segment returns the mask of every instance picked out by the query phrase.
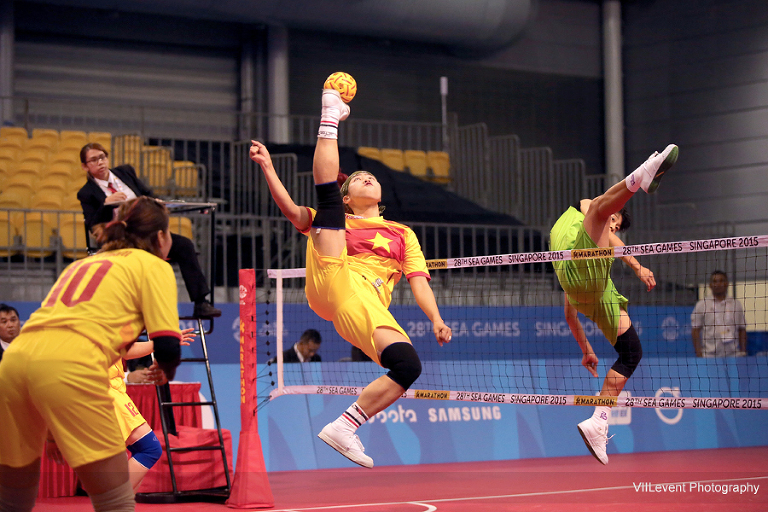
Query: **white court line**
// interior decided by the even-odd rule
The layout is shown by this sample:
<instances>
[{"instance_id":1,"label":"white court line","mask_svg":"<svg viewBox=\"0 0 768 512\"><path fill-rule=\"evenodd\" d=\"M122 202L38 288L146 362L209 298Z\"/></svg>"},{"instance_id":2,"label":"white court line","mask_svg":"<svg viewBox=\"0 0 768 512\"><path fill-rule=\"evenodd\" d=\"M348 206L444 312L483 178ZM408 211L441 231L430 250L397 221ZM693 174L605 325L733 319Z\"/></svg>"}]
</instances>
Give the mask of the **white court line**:
<instances>
[{"instance_id":1,"label":"white court line","mask_svg":"<svg viewBox=\"0 0 768 512\"><path fill-rule=\"evenodd\" d=\"M537 492L505 495L481 496L457 498L432 499L403 502L388 502L342 505L336 505L316 507L283 509L272 510L269 512L295 512L314 511L338 509L347 509L364 507L390 506L407 504L420 505L429 507L428 503L439 503L510 498L519 498L541 496L570 494L631 489L635 489L634 485L626 486L608 487L554 491ZM717 479L691 480L680 482L658 482L659 485L675 485L688 484L692 482L707 483L734 482L748 480L767 480L768 476L758 476L754 477L747 477L728 479ZM433 512L437 510L437 506L429 509L423 512Z\"/></svg>"}]
</instances>

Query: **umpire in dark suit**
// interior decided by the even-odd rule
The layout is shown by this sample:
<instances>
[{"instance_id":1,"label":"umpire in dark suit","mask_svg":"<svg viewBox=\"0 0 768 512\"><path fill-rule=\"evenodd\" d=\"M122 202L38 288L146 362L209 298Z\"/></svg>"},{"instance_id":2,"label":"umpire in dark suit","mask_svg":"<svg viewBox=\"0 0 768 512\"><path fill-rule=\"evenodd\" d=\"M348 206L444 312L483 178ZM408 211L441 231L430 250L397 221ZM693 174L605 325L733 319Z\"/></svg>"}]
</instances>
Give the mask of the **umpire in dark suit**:
<instances>
[{"instance_id":1,"label":"umpire in dark suit","mask_svg":"<svg viewBox=\"0 0 768 512\"><path fill-rule=\"evenodd\" d=\"M138 178L133 167L127 164L110 169L108 151L100 143L88 143L80 151L81 166L88 174L88 181L78 192L77 196L81 204L87 229L93 233L94 226L113 220L113 211L122 203L133 198L143 196L153 197L152 191ZM187 238L176 234L172 234L172 246L168 256L169 261L178 263L190 298L194 303L194 316L200 318L218 317L222 312L205 299L210 291L198 260L193 242Z\"/></svg>"},{"instance_id":2,"label":"umpire in dark suit","mask_svg":"<svg viewBox=\"0 0 768 512\"><path fill-rule=\"evenodd\" d=\"M283 351L283 363L317 362L321 362L321 357L317 352L322 341L320 333L314 329L307 329L296 343L290 348ZM273 358L268 362L273 364L276 362L276 358Z\"/></svg>"}]
</instances>

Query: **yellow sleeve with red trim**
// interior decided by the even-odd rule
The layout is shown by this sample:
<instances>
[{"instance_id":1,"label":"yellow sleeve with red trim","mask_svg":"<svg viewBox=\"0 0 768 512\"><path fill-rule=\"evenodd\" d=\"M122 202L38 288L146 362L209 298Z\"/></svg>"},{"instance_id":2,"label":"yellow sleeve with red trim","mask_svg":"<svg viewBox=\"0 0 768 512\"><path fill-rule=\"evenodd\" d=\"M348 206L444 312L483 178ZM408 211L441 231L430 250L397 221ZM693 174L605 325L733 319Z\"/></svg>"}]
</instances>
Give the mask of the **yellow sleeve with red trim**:
<instances>
[{"instance_id":1,"label":"yellow sleeve with red trim","mask_svg":"<svg viewBox=\"0 0 768 512\"><path fill-rule=\"evenodd\" d=\"M415 234L412 229L406 227L405 231L406 249L405 258L402 264L402 269L403 273L407 279L416 276L423 276L431 280L424 255L419 242Z\"/></svg>"},{"instance_id":2,"label":"yellow sleeve with red trim","mask_svg":"<svg viewBox=\"0 0 768 512\"><path fill-rule=\"evenodd\" d=\"M177 305L177 287L174 273L170 265L166 262L159 262L147 266L144 275L144 281L140 289L140 298L146 331L150 339L162 336L170 336L181 339Z\"/></svg>"},{"instance_id":3,"label":"yellow sleeve with red trim","mask_svg":"<svg viewBox=\"0 0 768 512\"><path fill-rule=\"evenodd\" d=\"M300 234L301 233L308 236L311 229L313 220L317 213L316 210L310 207L305 206L303 207L307 209L309 216L309 227L305 230L300 230Z\"/></svg>"}]
</instances>

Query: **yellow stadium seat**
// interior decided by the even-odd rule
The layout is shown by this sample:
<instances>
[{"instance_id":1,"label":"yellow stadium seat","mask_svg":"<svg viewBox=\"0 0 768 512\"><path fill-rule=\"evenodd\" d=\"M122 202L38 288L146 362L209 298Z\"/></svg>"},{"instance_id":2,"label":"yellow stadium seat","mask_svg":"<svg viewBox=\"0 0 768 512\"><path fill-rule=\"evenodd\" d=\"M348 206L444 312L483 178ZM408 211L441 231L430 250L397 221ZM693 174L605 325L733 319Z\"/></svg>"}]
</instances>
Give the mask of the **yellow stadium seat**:
<instances>
[{"instance_id":1,"label":"yellow stadium seat","mask_svg":"<svg viewBox=\"0 0 768 512\"><path fill-rule=\"evenodd\" d=\"M34 191L40 179L40 175L31 168L23 167L17 169L7 177L2 188L7 189L16 186L22 186Z\"/></svg>"},{"instance_id":2,"label":"yellow stadium seat","mask_svg":"<svg viewBox=\"0 0 768 512\"><path fill-rule=\"evenodd\" d=\"M83 131L62 130L60 134L59 150L66 149L76 149L78 152L88 141L86 133Z\"/></svg>"},{"instance_id":3,"label":"yellow stadium seat","mask_svg":"<svg viewBox=\"0 0 768 512\"><path fill-rule=\"evenodd\" d=\"M0 150L3 153L1 154L10 156L14 158L18 158L24 147L23 141L15 139L0 139Z\"/></svg>"},{"instance_id":4,"label":"yellow stadium seat","mask_svg":"<svg viewBox=\"0 0 768 512\"><path fill-rule=\"evenodd\" d=\"M82 206L80 202L77 197L77 191L70 191L66 191L62 201L61 210L74 211L78 212L82 211Z\"/></svg>"},{"instance_id":5,"label":"yellow stadium seat","mask_svg":"<svg viewBox=\"0 0 768 512\"><path fill-rule=\"evenodd\" d=\"M406 150L404 153L405 166L412 175L419 177L425 177L427 173L427 165L426 154L424 151L416 150Z\"/></svg>"},{"instance_id":6,"label":"yellow stadium seat","mask_svg":"<svg viewBox=\"0 0 768 512\"><path fill-rule=\"evenodd\" d=\"M49 164L47 168L43 171L45 176L58 175L69 177L74 179L79 178L85 175L85 171L82 170L81 166L73 162L65 161L56 161Z\"/></svg>"},{"instance_id":7,"label":"yellow stadium seat","mask_svg":"<svg viewBox=\"0 0 768 512\"><path fill-rule=\"evenodd\" d=\"M375 147L370 147L362 146L358 148L357 153L361 156L376 160L381 160L381 154L380 149Z\"/></svg>"},{"instance_id":8,"label":"yellow stadium seat","mask_svg":"<svg viewBox=\"0 0 768 512\"><path fill-rule=\"evenodd\" d=\"M54 150L58 147L60 140L58 131L49 129L33 129L32 137L26 141L25 148L40 147L45 147Z\"/></svg>"},{"instance_id":9,"label":"yellow stadium seat","mask_svg":"<svg viewBox=\"0 0 768 512\"><path fill-rule=\"evenodd\" d=\"M142 168L141 176L156 195L167 195L169 192L169 181L172 176L172 153L170 148L155 146L144 146L142 153Z\"/></svg>"},{"instance_id":10,"label":"yellow stadium seat","mask_svg":"<svg viewBox=\"0 0 768 512\"><path fill-rule=\"evenodd\" d=\"M63 194L53 194L44 188L43 190L36 190L31 199L30 208L41 210L61 210Z\"/></svg>"},{"instance_id":11,"label":"yellow stadium seat","mask_svg":"<svg viewBox=\"0 0 768 512\"><path fill-rule=\"evenodd\" d=\"M13 169L17 166L18 162L18 156L20 152L19 148L14 147L4 146L0 146L0 167L6 174L10 174Z\"/></svg>"},{"instance_id":12,"label":"yellow stadium seat","mask_svg":"<svg viewBox=\"0 0 768 512\"><path fill-rule=\"evenodd\" d=\"M82 214L76 215L62 215L61 221L58 234L61 238L64 256L71 259L79 259L87 256L87 244L84 223L84 219Z\"/></svg>"},{"instance_id":13,"label":"yellow stadium seat","mask_svg":"<svg viewBox=\"0 0 768 512\"><path fill-rule=\"evenodd\" d=\"M26 129L22 127L8 127L4 126L0 128L0 140L16 140L23 145L24 141L30 137Z\"/></svg>"},{"instance_id":14,"label":"yellow stadium seat","mask_svg":"<svg viewBox=\"0 0 768 512\"><path fill-rule=\"evenodd\" d=\"M34 128L32 131L31 138L47 138L51 140L59 141L60 137L58 130L50 129L38 128Z\"/></svg>"},{"instance_id":15,"label":"yellow stadium seat","mask_svg":"<svg viewBox=\"0 0 768 512\"><path fill-rule=\"evenodd\" d=\"M79 190L86 184L87 180L88 179L84 176L72 179L69 183L67 190L68 194L74 194L76 195Z\"/></svg>"},{"instance_id":16,"label":"yellow stadium seat","mask_svg":"<svg viewBox=\"0 0 768 512\"><path fill-rule=\"evenodd\" d=\"M63 196L67 194L70 180L68 176L64 176L59 174L46 174L37 184L35 194L38 195L45 191L45 193L59 196Z\"/></svg>"},{"instance_id":17,"label":"yellow stadium seat","mask_svg":"<svg viewBox=\"0 0 768 512\"><path fill-rule=\"evenodd\" d=\"M13 185L5 187L2 193L0 193L0 208L18 208L25 209L29 207L33 193L31 187Z\"/></svg>"},{"instance_id":18,"label":"yellow stadium seat","mask_svg":"<svg viewBox=\"0 0 768 512\"><path fill-rule=\"evenodd\" d=\"M402 150L396 149L386 148L380 150L381 154L381 161L386 165L392 169L400 172L404 171L405 167L404 155Z\"/></svg>"},{"instance_id":19,"label":"yellow stadium seat","mask_svg":"<svg viewBox=\"0 0 768 512\"><path fill-rule=\"evenodd\" d=\"M40 258L48 256L52 254L51 246L52 242L51 238L55 236L58 225L58 215L54 213L34 213L27 214L23 225L17 227L22 238L22 241L26 248L26 254L31 257Z\"/></svg>"},{"instance_id":20,"label":"yellow stadium seat","mask_svg":"<svg viewBox=\"0 0 768 512\"><path fill-rule=\"evenodd\" d=\"M141 165L143 142L142 138L137 135L123 135L114 138L112 142L112 156L110 160L111 166L128 164L138 169Z\"/></svg>"},{"instance_id":21,"label":"yellow stadium seat","mask_svg":"<svg viewBox=\"0 0 768 512\"><path fill-rule=\"evenodd\" d=\"M175 196L180 196L193 197L199 195L198 186L198 167L194 162L188 161L175 161L173 164L172 183L171 194Z\"/></svg>"},{"instance_id":22,"label":"yellow stadium seat","mask_svg":"<svg viewBox=\"0 0 768 512\"><path fill-rule=\"evenodd\" d=\"M12 174L16 167L17 163L15 160L0 158L0 172L3 176L3 180ZM0 182L0 191L2 188L4 182Z\"/></svg>"},{"instance_id":23,"label":"yellow stadium seat","mask_svg":"<svg viewBox=\"0 0 768 512\"><path fill-rule=\"evenodd\" d=\"M112 143L112 137L111 133L105 132L90 132L87 136L87 143L100 143L111 155Z\"/></svg>"},{"instance_id":24,"label":"yellow stadium seat","mask_svg":"<svg viewBox=\"0 0 768 512\"><path fill-rule=\"evenodd\" d=\"M51 155L49 159L49 163L60 162L67 162L79 165L81 164L80 159L80 150L72 148L60 148L59 150Z\"/></svg>"},{"instance_id":25,"label":"yellow stadium seat","mask_svg":"<svg viewBox=\"0 0 768 512\"><path fill-rule=\"evenodd\" d=\"M19 251L11 247L17 245L18 239L17 241L18 233L16 227L7 214L0 215L0 257L8 257L17 254Z\"/></svg>"},{"instance_id":26,"label":"yellow stadium seat","mask_svg":"<svg viewBox=\"0 0 768 512\"><path fill-rule=\"evenodd\" d=\"M193 240L194 233L191 221L188 217L176 216L171 216L169 222L169 228L171 232L185 237Z\"/></svg>"},{"instance_id":27,"label":"yellow stadium seat","mask_svg":"<svg viewBox=\"0 0 768 512\"><path fill-rule=\"evenodd\" d=\"M41 147L26 147L18 157L19 164L28 161L36 161L46 165L48 164L51 154L51 150Z\"/></svg>"},{"instance_id":28,"label":"yellow stadium seat","mask_svg":"<svg viewBox=\"0 0 768 512\"><path fill-rule=\"evenodd\" d=\"M427 165L431 172L429 179L437 183L448 183L451 181L450 172L450 158L448 152L438 151L429 151L427 154Z\"/></svg>"},{"instance_id":29,"label":"yellow stadium seat","mask_svg":"<svg viewBox=\"0 0 768 512\"><path fill-rule=\"evenodd\" d=\"M25 160L18 164L9 175L8 184L12 182L20 182L22 181L30 183L33 187L42 175L43 164L36 161L27 161Z\"/></svg>"}]
</instances>

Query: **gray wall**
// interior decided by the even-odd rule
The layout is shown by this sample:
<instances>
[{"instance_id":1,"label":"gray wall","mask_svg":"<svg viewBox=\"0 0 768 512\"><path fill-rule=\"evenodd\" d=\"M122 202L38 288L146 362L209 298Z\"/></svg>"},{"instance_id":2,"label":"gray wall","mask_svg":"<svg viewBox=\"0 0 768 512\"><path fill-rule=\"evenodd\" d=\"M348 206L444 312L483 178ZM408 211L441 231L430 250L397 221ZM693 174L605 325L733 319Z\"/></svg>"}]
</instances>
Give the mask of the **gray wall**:
<instances>
[{"instance_id":1,"label":"gray wall","mask_svg":"<svg viewBox=\"0 0 768 512\"><path fill-rule=\"evenodd\" d=\"M738 234L764 234L768 228L768 57L768 4L763 0L678 0L674 2L661 1L625 2L623 14L625 43L624 60L626 117L627 169L632 169L653 150L661 150L669 141L680 145L680 160L659 191L659 200L664 203L693 203L695 207L687 217L681 217L681 223L731 221L737 223Z\"/></svg>"},{"instance_id":2,"label":"gray wall","mask_svg":"<svg viewBox=\"0 0 768 512\"><path fill-rule=\"evenodd\" d=\"M493 54L459 55L444 46L289 29L290 111L294 114L319 115L317 91L330 71L342 69L354 74L360 85L360 94L353 104L355 118L440 122L439 76L449 76L449 110L458 114L461 125L485 122L491 135L518 134L524 147L551 146L556 158L583 158L590 173L603 173L602 82L600 68L600 3L580 0L540 0L533 23L511 46ZM239 108L238 62L241 44L255 33L257 46L264 25L249 25L232 21L206 21L155 15L16 1L15 5L17 46L17 96L56 96L60 98L105 100L125 106L139 104L183 108ZM189 126L200 120L199 114L190 114Z\"/></svg>"}]
</instances>

